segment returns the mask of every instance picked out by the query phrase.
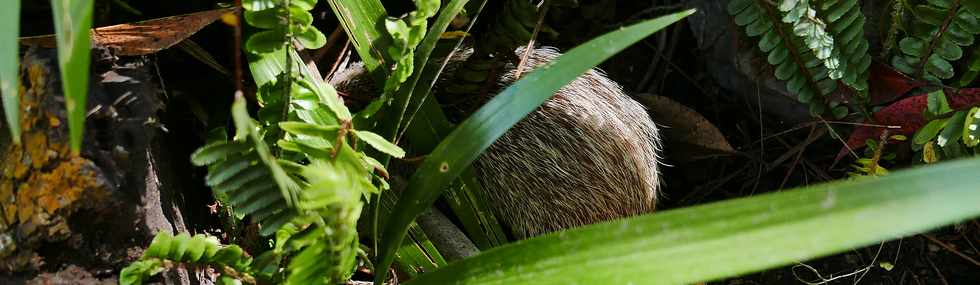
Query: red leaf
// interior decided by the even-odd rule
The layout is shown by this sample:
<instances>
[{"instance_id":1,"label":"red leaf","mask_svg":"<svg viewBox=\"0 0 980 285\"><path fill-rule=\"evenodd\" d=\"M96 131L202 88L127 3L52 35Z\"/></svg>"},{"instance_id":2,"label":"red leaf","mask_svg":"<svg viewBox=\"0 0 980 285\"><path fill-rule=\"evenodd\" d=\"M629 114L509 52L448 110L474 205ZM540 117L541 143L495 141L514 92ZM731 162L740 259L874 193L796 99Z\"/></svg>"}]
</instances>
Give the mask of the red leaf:
<instances>
[{"instance_id":1,"label":"red leaf","mask_svg":"<svg viewBox=\"0 0 980 285\"><path fill-rule=\"evenodd\" d=\"M912 89L917 87L926 86L925 82L915 80L899 72L884 64L874 62L871 66L869 84L870 101L871 105L877 105L890 102L900 97Z\"/></svg>"},{"instance_id":2,"label":"red leaf","mask_svg":"<svg viewBox=\"0 0 980 285\"><path fill-rule=\"evenodd\" d=\"M922 115L923 111L927 106L927 93L922 93L897 101L874 113L875 120L878 125L891 126L899 126L890 130L891 134L897 134L911 136L926 123ZM865 141L869 139L878 139L885 128L868 126L858 126L851 134L846 143L846 147L839 152L835 160L839 160L848 153L848 148L856 150L864 147ZM969 89L962 89L953 96L947 95L948 102L953 110L959 110L980 105L980 88L971 88ZM947 94L957 92L953 90L946 90Z\"/></svg>"}]
</instances>

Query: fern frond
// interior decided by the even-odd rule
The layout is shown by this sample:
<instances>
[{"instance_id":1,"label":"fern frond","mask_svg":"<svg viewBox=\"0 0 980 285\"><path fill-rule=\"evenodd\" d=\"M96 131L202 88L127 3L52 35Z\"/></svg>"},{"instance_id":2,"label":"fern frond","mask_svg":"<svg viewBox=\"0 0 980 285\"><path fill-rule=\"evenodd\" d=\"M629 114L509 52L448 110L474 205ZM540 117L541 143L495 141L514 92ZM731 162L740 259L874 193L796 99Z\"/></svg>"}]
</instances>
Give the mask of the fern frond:
<instances>
[{"instance_id":1,"label":"fern frond","mask_svg":"<svg viewBox=\"0 0 980 285\"><path fill-rule=\"evenodd\" d=\"M132 263L121 271L119 279L120 284L141 284L148 278L174 266L174 263L178 263L199 266L210 266L215 268L217 272L224 276L247 281L252 284L256 283L250 268L252 260L241 248L235 245L221 245L215 237L198 234L193 236L184 233L174 236L167 232L160 232L154 238L150 245L143 254L139 261Z\"/></svg>"},{"instance_id":2,"label":"fern frond","mask_svg":"<svg viewBox=\"0 0 980 285\"><path fill-rule=\"evenodd\" d=\"M297 252L292 257L287 265L288 273L284 284L313 284L324 283L320 280L348 280L352 273L350 269L355 267L358 245L356 226L356 222L361 210L361 205L353 207L329 207L329 211L334 214L309 227L289 240L291 246L290 250Z\"/></svg>"},{"instance_id":3,"label":"fern frond","mask_svg":"<svg viewBox=\"0 0 980 285\"><path fill-rule=\"evenodd\" d=\"M531 38L536 22L537 17L536 8L530 1L522 0L507 0L502 4L503 8L499 16L490 25L485 33L476 44L477 53L485 54L494 53L511 54L515 48L522 45L526 45Z\"/></svg>"},{"instance_id":4,"label":"fern frond","mask_svg":"<svg viewBox=\"0 0 980 285\"><path fill-rule=\"evenodd\" d=\"M892 65L901 72L912 75L917 78L939 83L943 80L952 78L955 74L952 62L960 59L964 53L961 47L973 45L975 34L980 34L980 22L976 13L968 7L963 5L964 0L936 0L914 7L916 22L912 27L910 35L898 42L901 54L892 58Z\"/></svg>"},{"instance_id":5,"label":"fern frond","mask_svg":"<svg viewBox=\"0 0 980 285\"><path fill-rule=\"evenodd\" d=\"M192 154L191 159L192 163L197 166L204 166L215 162L226 157L228 155L232 153L240 153L250 148L248 145L240 142L222 140L214 143L212 143L200 148Z\"/></svg>"},{"instance_id":6,"label":"fern frond","mask_svg":"<svg viewBox=\"0 0 980 285\"><path fill-rule=\"evenodd\" d=\"M840 60L834 52L834 38L829 35L826 31L826 24L818 18L816 10L811 7L808 0L782 0L778 8L784 15L781 21L792 25L794 34L802 38L806 45L813 53L816 58L822 61L823 65L827 68L830 79L839 79L843 76L843 72L840 68Z\"/></svg>"},{"instance_id":7,"label":"fern frond","mask_svg":"<svg viewBox=\"0 0 980 285\"><path fill-rule=\"evenodd\" d=\"M891 17L889 25L889 29L882 44L882 49L880 55L881 58L886 58L891 54L892 50L895 46L900 29L904 25L905 9L906 7L903 1L891 1L892 6L890 15Z\"/></svg>"},{"instance_id":8,"label":"fern frond","mask_svg":"<svg viewBox=\"0 0 980 285\"><path fill-rule=\"evenodd\" d=\"M753 37L761 36L758 46L761 51L766 54L768 63L775 67L775 77L786 82L787 90L793 94L797 94L800 102L809 104L812 113L821 114L827 107L826 99L837 87L836 80L829 77L830 73L821 60L801 40L792 33L793 27L783 23L778 10L761 0L734 0L729 3L728 10L730 14L734 15L734 20L737 25L745 27L746 34Z\"/></svg>"},{"instance_id":9,"label":"fern frond","mask_svg":"<svg viewBox=\"0 0 980 285\"><path fill-rule=\"evenodd\" d=\"M294 202L301 185L284 170L279 161L270 155L268 148L256 132L256 127L245 113L243 101L238 100L233 107L233 113L239 133L236 140L215 142L201 148L192 155L191 159L195 164L209 166L205 184L212 187L216 195L231 207L237 216L251 216L254 221L262 225L261 234L268 235L274 233L279 227L296 217L296 212L290 205L290 197Z\"/></svg>"},{"instance_id":10,"label":"fern frond","mask_svg":"<svg viewBox=\"0 0 980 285\"><path fill-rule=\"evenodd\" d=\"M219 161L209 167L209 173L207 177L207 184L211 186L215 193L228 198L224 201L233 209L236 216L242 216L249 215L254 221L262 226L261 231L263 235L270 235L277 230L283 219L288 220L295 216L295 211L291 209L283 195L269 166L261 161L252 148L244 152L230 154L227 159Z\"/></svg>"},{"instance_id":11,"label":"fern frond","mask_svg":"<svg viewBox=\"0 0 980 285\"><path fill-rule=\"evenodd\" d=\"M959 87L966 87L974 81L980 73L980 44L974 50L971 55L969 60L966 65L966 70L962 74L960 79L958 83Z\"/></svg>"},{"instance_id":12,"label":"fern frond","mask_svg":"<svg viewBox=\"0 0 980 285\"><path fill-rule=\"evenodd\" d=\"M841 74L841 82L862 94L866 93L868 85L869 69L871 58L869 51L869 42L864 36L864 27L866 19L857 0L822 0L820 4L820 9L818 16L826 20L829 34L834 38L834 49L832 57L837 58L839 62L838 70Z\"/></svg>"}]
</instances>

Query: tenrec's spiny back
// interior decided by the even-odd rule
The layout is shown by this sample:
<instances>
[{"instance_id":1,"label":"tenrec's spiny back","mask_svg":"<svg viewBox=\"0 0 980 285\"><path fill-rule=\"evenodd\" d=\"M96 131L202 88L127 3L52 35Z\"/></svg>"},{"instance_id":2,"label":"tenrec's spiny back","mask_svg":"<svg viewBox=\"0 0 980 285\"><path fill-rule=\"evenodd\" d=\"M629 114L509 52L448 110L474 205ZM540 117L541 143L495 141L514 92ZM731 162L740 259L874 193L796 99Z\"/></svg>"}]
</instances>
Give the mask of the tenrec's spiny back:
<instances>
[{"instance_id":1,"label":"tenrec's spiny back","mask_svg":"<svg viewBox=\"0 0 980 285\"><path fill-rule=\"evenodd\" d=\"M521 239L561 229L644 213L654 210L659 182L658 164L659 140L658 129L641 104L628 97L617 83L608 78L600 70L591 70L557 91L556 95L522 120L492 145L473 165L489 202L499 220L511 229L515 237ZM331 81L341 91L349 93L377 92L362 68L356 64L339 72ZM539 48L532 51L525 63L525 73L549 62L560 55L554 48ZM451 81L451 75L472 51L467 49L453 58L443 77ZM509 64L497 83L501 88L513 82L516 71L514 64ZM524 53L522 47L515 52L518 56Z\"/></svg>"}]
</instances>

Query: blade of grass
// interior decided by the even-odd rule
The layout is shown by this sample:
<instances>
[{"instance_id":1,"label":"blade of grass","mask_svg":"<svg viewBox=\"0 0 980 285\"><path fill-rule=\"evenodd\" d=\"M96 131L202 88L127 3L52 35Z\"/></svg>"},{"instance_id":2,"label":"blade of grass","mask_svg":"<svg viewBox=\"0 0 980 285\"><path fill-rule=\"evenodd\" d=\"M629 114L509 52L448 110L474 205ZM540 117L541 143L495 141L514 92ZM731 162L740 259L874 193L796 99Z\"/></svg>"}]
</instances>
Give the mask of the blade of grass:
<instances>
[{"instance_id":1,"label":"blade of grass","mask_svg":"<svg viewBox=\"0 0 980 285\"><path fill-rule=\"evenodd\" d=\"M384 82L387 67L391 61L384 49L391 46L391 40L383 25L387 13L379 0L328 0L329 5L340 22L358 53L365 67L379 83Z\"/></svg>"},{"instance_id":2,"label":"blade of grass","mask_svg":"<svg viewBox=\"0 0 980 285\"><path fill-rule=\"evenodd\" d=\"M86 110L86 99L88 92L90 56L90 30L92 22L93 0L51 0L58 50L58 59L65 102L68 115L71 149L73 154L78 154L82 143Z\"/></svg>"},{"instance_id":3,"label":"blade of grass","mask_svg":"<svg viewBox=\"0 0 980 285\"><path fill-rule=\"evenodd\" d=\"M530 73L503 91L461 124L436 147L410 179L409 185L396 206L393 215L385 226L382 235L381 249L375 283L380 285L385 279L385 269L391 264L397 246L401 244L410 223L437 199L443 190L487 148L517 122L552 96L558 89L601 62L628 46L659 30L692 14L695 10L688 10L635 24L601 36L573 49L553 62Z\"/></svg>"},{"instance_id":4,"label":"blade of grass","mask_svg":"<svg viewBox=\"0 0 980 285\"><path fill-rule=\"evenodd\" d=\"M406 277L413 278L425 272L431 272L438 268L446 265L447 263L441 253L434 245L425 233L417 223L411 223L409 230L409 238L405 240L399 248L396 257L397 263L396 268L409 276ZM392 216L390 210L396 202L397 197L394 195L382 195L379 198L381 212L379 217L383 221Z\"/></svg>"},{"instance_id":5,"label":"blade of grass","mask_svg":"<svg viewBox=\"0 0 980 285\"><path fill-rule=\"evenodd\" d=\"M444 199L450 207L469 237L479 249L484 250L507 243L506 234L495 217L490 210L488 204L480 193L482 187L476 179L473 169L467 168L459 177L455 183L463 187L453 187L444 193ZM415 118L407 128L406 134L413 147L420 153L429 153L437 146L439 142L451 132L453 126L448 121L441 109L434 100L426 100L420 105L421 111L416 113Z\"/></svg>"},{"instance_id":6,"label":"blade of grass","mask_svg":"<svg viewBox=\"0 0 980 285\"><path fill-rule=\"evenodd\" d=\"M400 141L401 134L406 134L413 147L420 153L430 153L444 137L452 131L452 125L434 100L427 100L437 79L451 58L448 51L438 54L433 54L440 35L445 32L449 21L456 16L465 5L478 8L468 11L472 18L466 32L478 21L481 12L487 1L479 0L468 4L455 1L446 6L421 45L416 55L416 62L427 62L424 67L418 65L411 81L411 88L400 89L401 94L397 97L398 102L393 106L402 106L400 118L408 117L398 130L395 140ZM454 187L445 193L444 199L450 207L469 237L482 250L507 243L506 235L499 223L490 211L483 197L478 195L480 187L472 170L468 169L461 174L457 182L460 187ZM463 38L455 41L454 50L458 50ZM428 62L428 58L443 58L442 62ZM390 123L387 127L391 127L393 120L387 120L382 123ZM414 121L417 116L419 121ZM419 113L423 108L424 112Z\"/></svg>"},{"instance_id":7,"label":"blade of grass","mask_svg":"<svg viewBox=\"0 0 980 285\"><path fill-rule=\"evenodd\" d=\"M436 66L427 63L441 35L455 16L463 9L467 1L455 0L443 7L438 17L429 30L416 52L416 69L410 82L411 88L402 88L395 104L391 104L392 115L397 111L398 116L386 118L382 123L381 133L391 138L395 137L407 109L412 109L415 114L421 107L424 101L419 99L426 97L431 89L444 64ZM383 26L355 25L347 23L368 23L382 19L385 12L375 1L346 1L337 0L329 2L334 12L341 20L347 33L359 39L352 42L364 62L365 66L369 71L376 70L385 61L384 54L375 51L386 47L391 44L376 37L387 37ZM460 218L468 235L483 249L506 242L502 229L485 205L475 198L472 189L478 186L470 173L464 184L470 187L460 190L462 198L456 197L450 200L450 205ZM414 124L407 133L414 147L431 150L439 142L424 143L433 138L442 139L451 129L451 125L434 102L428 101L423 116L427 116L422 123ZM376 82L384 82L382 78L375 77ZM480 0L481 9L486 0ZM415 89L418 85L426 88ZM367 42L370 46L362 46ZM423 66L426 72L422 74ZM391 194L386 192L381 195Z\"/></svg>"},{"instance_id":8,"label":"blade of grass","mask_svg":"<svg viewBox=\"0 0 980 285\"><path fill-rule=\"evenodd\" d=\"M867 177L763 195L656 213L553 233L494 249L413 280L409 284L688 284L744 274L819 257L908 235L980 215L980 193L975 189L980 182L980 159L969 159L898 172L883 178Z\"/></svg>"},{"instance_id":9,"label":"blade of grass","mask_svg":"<svg viewBox=\"0 0 980 285\"><path fill-rule=\"evenodd\" d=\"M20 0L8 1L7 7L0 11L0 46L0 94L2 97L6 122L9 127L12 140L16 144L20 144L19 98L18 53L18 45L20 6Z\"/></svg>"},{"instance_id":10,"label":"blade of grass","mask_svg":"<svg viewBox=\"0 0 980 285\"><path fill-rule=\"evenodd\" d=\"M405 273L408 278L415 278L425 272L432 272L438 268L446 265L446 262L423 233L422 240L416 238L415 233L422 233L422 232L415 223L410 228L411 240L404 243L399 248L397 254L399 261L397 265L399 272Z\"/></svg>"}]
</instances>

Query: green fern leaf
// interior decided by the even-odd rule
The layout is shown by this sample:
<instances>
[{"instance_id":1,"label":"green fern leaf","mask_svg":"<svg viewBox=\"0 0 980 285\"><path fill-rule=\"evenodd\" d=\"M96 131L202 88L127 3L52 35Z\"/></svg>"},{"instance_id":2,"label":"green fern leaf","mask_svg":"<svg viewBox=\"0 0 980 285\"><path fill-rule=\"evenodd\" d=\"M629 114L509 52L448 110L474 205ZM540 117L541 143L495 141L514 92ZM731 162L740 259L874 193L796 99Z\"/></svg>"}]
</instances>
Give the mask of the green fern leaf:
<instances>
[{"instance_id":1,"label":"green fern leaf","mask_svg":"<svg viewBox=\"0 0 980 285\"><path fill-rule=\"evenodd\" d=\"M970 59L966 65L966 69L964 73L962 73L961 77L958 83L959 87L965 87L971 84L977 77L980 72L980 46L977 46L972 53Z\"/></svg>"},{"instance_id":2,"label":"green fern leaf","mask_svg":"<svg viewBox=\"0 0 980 285\"><path fill-rule=\"evenodd\" d=\"M782 16L776 8L761 0L734 0L729 3L728 10L734 17L736 23L742 26L767 26L771 28L761 35L758 46L761 51L767 54L766 61L774 67L774 76L778 79L786 82L787 91L797 95L800 102L810 105L811 113L820 114L828 108L826 100L837 87L836 80L830 77L831 70L825 67L825 61L817 57L817 52L822 48L811 49L805 41L794 33L796 27L783 23L784 20L794 20L798 17L803 18L809 6L803 5L799 2L789 1L781 2L781 6L793 13ZM826 59L831 59L830 55L824 54Z\"/></svg>"},{"instance_id":3,"label":"green fern leaf","mask_svg":"<svg viewBox=\"0 0 980 285\"><path fill-rule=\"evenodd\" d=\"M290 204L290 199L294 199L300 188L300 184L282 168L278 160L273 157L264 143L257 133L257 128L245 112L243 100L237 100L233 112L239 135L232 141L212 143L196 151L192 158L195 163L209 165L209 172L206 178L207 185L211 186L219 198L231 207L237 216L249 216L263 227L261 231L265 236L273 233L288 220L296 217L296 212Z\"/></svg>"},{"instance_id":4,"label":"green fern leaf","mask_svg":"<svg viewBox=\"0 0 980 285\"><path fill-rule=\"evenodd\" d=\"M821 3L821 9L817 15L827 21L829 35L834 38L834 57L838 59L841 82L862 94L866 93L868 85L869 69L872 60L869 51L870 46L864 35L864 27L866 19L857 0L826 0Z\"/></svg>"},{"instance_id":5,"label":"green fern leaf","mask_svg":"<svg viewBox=\"0 0 980 285\"><path fill-rule=\"evenodd\" d=\"M164 261L180 263L196 266L213 266L218 273L224 275L230 273L234 279L245 279L254 283L254 275L251 271L250 265L253 260L239 247L234 245L228 246L221 245L215 237L198 234L193 236L183 233L175 236L167 232L158 232L151 244L143 254L139 261L132 263L120 272L120 284L141 284L150 277L166 270L170 266L164 267Z\"/></svg>"},{"instance_id":6,"label":"green fern leaf","mask_svg":"<svg viewBox=\"0 0 980 285\"><path fill-rule=\"evenodd\" d=\"M807 46L817 58L823 61L824 66L828 69L830 78L835 79L841 78L843 74L840 68L840 59L834 54L834 38L829 35L826 31L826 24L817 18L816 10L811 7L808 0L783 0L777 8L785 14L781 21L792 25L794 34L803 39Z\"/></svg>"},{"instance_id":7,"label":"green fern leaf","mask_svg":"<svg viewBox=\"0 0 980 285\"><path fill-rule=\"evenodd\" d=\"M280 128L290 133L294 134L328 138L337 136L340 126L324 126L302 122L288 121L290 122L283 122L279 123Z\"/></svg>"},{"instance_id":8,"label":"green fern leaf","mask_svg":"<svg viewBox=\"0 0 980 285\"><path fill-rule=\"evenodd\" d=\"M980 21L975 13L963 3L971 1L946 1L934 0L922 5L918 5L914 7L915 22L912 26L911 33L899 42L901 54L892 57L892 65L901 72L912 75L918 78L938 83L955 76L953 61L960 60L963 56L962 47L973 45L975 34L980 34Z\"/></svg>"},{"instance_id":9,"label":"green fern leaf","mask_svg":"<svg viewBox=\"0 0 980 285\"><path fill-rule=\"evenodd\" d=\"M197 166L202 166L214 163L230 154L243 152L251 148L248 145L240 142L230 141L219 141L221 142L212 143L200 148L191 155L191 162Z\"/></svg>"}]
</instances>

